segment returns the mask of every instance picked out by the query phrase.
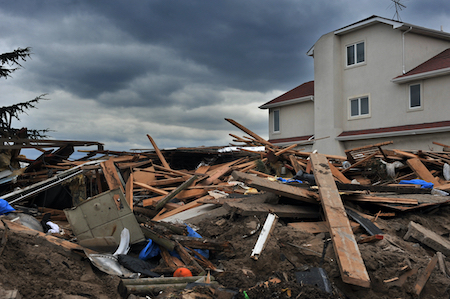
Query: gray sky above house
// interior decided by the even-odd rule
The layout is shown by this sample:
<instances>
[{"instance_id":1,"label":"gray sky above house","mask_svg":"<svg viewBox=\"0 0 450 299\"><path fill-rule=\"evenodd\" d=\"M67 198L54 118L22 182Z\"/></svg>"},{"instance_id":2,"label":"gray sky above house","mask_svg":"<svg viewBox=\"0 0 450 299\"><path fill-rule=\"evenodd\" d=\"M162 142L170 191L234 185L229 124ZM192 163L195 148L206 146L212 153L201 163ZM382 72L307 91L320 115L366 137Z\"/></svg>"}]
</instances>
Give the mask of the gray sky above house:
<instances>
[{"instance_id":1,"label":"gray sky above house","mask_svg":"<svg viewBox=\"0 0 450 299\"><path fill-rule=\"evenodd\" d=\"M313 59L305 54L322 35L373 15L394 18L395 8L390 0L217 0L129 0L125 1L111 0L44 0L10 1L0 0L0 53L8 52L19 47L31 47L33 54L11 78L0 80L0 105L4 106L29 100L45 92L50 100L41 102L13 126L55 130L49 134L54 139L98 141L104 143L107 150L152 149L146 135L151 135L160 148L195 146L227 145L233 140L228 134L245 135L223 119L232 118L263 137L268 137L268 112L257 107L306 81L314 80ZM400 11L401 21L429 28L450 32L450 1L403 0L407 8Z\"/></svg>"}]
</instances>

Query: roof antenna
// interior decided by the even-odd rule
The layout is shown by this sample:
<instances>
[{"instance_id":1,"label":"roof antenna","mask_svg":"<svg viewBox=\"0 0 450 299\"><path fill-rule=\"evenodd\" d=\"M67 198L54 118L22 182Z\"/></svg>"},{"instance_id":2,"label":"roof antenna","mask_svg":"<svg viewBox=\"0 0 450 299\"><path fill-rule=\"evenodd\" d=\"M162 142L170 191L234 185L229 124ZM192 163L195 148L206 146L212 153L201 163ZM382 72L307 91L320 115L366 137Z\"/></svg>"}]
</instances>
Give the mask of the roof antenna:
<instances>
[{"instance_id":1,"label":"roof antenna","mask_svg":"<svg viewBox=\"0 0 450 299\"><path fill-rule=\"evenodd\" d=\"M392 3L389 7L389 8L394 7L396 11L392 19L398 21L402 21L400 17L399 12L400 11L404 8L406 8L406 6L404 4L400 3L402 0L391 0L392 2Z\"/></svg>"}]
</instances>

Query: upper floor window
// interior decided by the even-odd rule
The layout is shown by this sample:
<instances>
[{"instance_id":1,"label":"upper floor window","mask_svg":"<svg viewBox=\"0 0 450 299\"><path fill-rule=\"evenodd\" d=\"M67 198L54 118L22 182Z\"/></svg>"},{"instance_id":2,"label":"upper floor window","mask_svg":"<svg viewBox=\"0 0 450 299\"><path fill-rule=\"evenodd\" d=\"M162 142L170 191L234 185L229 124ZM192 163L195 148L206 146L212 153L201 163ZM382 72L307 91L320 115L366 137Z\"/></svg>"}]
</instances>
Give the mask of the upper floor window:
<instances>
[{"instance_id":1,"label":"upper floor window","mask_svg":"<svg viewBox=\"0 0 450 299\"><path fill-rule=\"evenodd\" d=\"M280 132L280 110L274 110L273 113L273 132Z\"/></svg>"},{"instance_id":2,"label":"upper floor window","mask_svg":"<svg viewBox=\"0 0 450 299\"><path fill-rule=\"evenodd\" d=\"M415 84L409 85L409 108L412 109L422 108L421 88L421 84L419 83L420 84Z\"/></svg>"},{"instance_id":3,"label":"upper floor window","mask_svg":"<svg viewBox=\"0 0 450 299\"><path fill-rule=\"evenodd\" d=\"M350 101L350 116L351 118L355 117L368 116L370 115L369 106L369 97L367 96L364 96L356 98L351 98Z\"/></svg>"},{"instance_id":4,"label":"upper floor window","mask_svg":"<svg viewBox=\"0 0 450 299\"><path fill-rule=\"evenodd\" d=\"M365 60L365 49L364 42L361 42L353 44L347 46L347 66L351 66L356 64L363 63Z\"/></svg>"}]
</instances>

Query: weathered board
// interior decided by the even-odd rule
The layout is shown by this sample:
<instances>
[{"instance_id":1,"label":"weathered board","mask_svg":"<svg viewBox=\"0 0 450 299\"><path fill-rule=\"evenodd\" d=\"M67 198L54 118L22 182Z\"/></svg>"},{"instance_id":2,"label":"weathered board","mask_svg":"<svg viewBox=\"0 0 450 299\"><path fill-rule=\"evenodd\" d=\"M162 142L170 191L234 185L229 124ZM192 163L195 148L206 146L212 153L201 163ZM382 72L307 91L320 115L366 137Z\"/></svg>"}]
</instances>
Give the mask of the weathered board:
<instances>
[{"instance_id":1,"label":"weathered board","mask_svg":"<svg viewBox=\"0 0 450 299\"><path fill-rule=\"evenodd\" d=\"M269 180L241 172L235 171L232 174L233 178L243 181L246 184L259 190L271 192L276 194L290 198L299 200L311 203L318 203L317 198L317 194L306 189L276 182L269 181Z\"/></svg>"},{"instance_id":2,"label":"weathered board","mask_svg":"<svg viewBox=\"0 0 450 299\"><path fill-rule=\"evenodd\" d=\"M370 287L370 280L353 233L344 207L331 172L327 158L321 154L313 153L310 158L314 175L319 188L319 193L322 205L329 228L342 279L346 283L352 284L367 288Z\"/></svg>"}]
</instances>

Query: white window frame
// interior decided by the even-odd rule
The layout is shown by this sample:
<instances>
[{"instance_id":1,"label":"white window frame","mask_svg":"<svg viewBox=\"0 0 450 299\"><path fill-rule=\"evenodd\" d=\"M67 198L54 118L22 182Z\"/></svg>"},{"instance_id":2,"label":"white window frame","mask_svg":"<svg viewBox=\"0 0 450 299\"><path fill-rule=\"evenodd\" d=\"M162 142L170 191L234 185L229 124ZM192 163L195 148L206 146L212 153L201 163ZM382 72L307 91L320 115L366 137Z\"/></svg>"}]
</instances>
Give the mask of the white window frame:
<instances>
[{"instance_id":1,"label":"white window frame","mask_svg":"<svg viewBox=\"0 0 450 299\"><path fill-rule=\"evenodd\" d=\"M362 95L349 97L348 100L348 119L351 120L371 117L371 104L370 95L368 94L364 94ZM367 98L368 102L368 114L361 114L361 99L363 98ZM351 105L351 104L353 100L358 100L359 105L358 106L358 115L356 115L352 116Z\"/></svg>"},{"instance_id":2,"label":"white window frame","mask_svg":"<svg viewBox=\"0 0 450 299\"><path fill-rule=\"evenodd\" d=\"M273 122L272 125L272 129L273 133L280 133L281 131L280 113L280 109L274 109L273 111L272 118ZM276 116L275 118L276 112L278 115L278 130L276 130Z\"/></svg>"},{"instance_id":3,"label":"white window frame","mask_svg":"<svg viewBox=\"0 0 450 299\"><path fill-rule=\"evenodd\" d=\"M410 83L407 87L408 91L407 90L408 98L408 110L410 111L414 111L423 110L423 105L424 101L423 96L423 86L422 82L416 82L411 84ZM420 105L418 106L412 107L411 104L411 87L413 86L417 86L417 84L420 88L420 93L419 91L420 99Z\"/></svg>"},{"instance_id":4,"label":"white window frame","mask_svg":"<svg viewBox=\"0 0 450 299\"><path fill-rule=\"evenodd\" d=\"M348 43L345 47L345 64L347 68L349 68L362 65L366 63L367 57L366 44L365 40L362 40L360 41L349 44ZM357 45L363 43L364 55L364 60L360 62L357 62ZM349 47L353 47L355 48L354 55L354 63L352 64L348 64L348 49Z\"/></svg>"}]
</instances>

